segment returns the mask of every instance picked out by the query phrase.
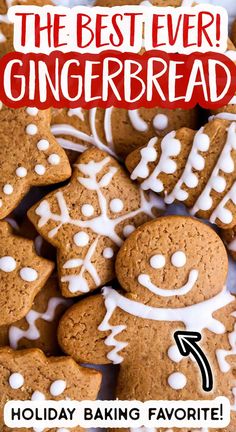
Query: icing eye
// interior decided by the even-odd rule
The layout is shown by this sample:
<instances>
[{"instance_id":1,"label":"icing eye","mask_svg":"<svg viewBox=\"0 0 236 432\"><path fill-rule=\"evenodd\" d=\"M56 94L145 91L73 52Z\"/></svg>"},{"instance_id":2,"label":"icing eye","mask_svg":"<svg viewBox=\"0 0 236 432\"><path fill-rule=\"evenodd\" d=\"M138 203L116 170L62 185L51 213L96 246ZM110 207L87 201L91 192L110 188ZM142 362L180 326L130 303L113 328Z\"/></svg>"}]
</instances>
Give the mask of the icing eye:
<instances>
[{"instance_id":1,"label":"icing eye","mask_svg":"<svg viewBox=\"0 0 236 432\"><path fill-rule=\"evenodd\" d=\"M185 253L181 251L176 251L171 257L171 262L174 267L180 268L184 266L185 266L187 260L186 257Z\"/></svg>"},{"instance_id":2,"label":"icing eye","mask_svg":"<svg viewBox=\"0 0 236 432\"><path fill-rule=\"evenodd\" d=\"M158 254L153 256L152 256L150 260L150 264L152 268L156 269L160 269L164 267L166 262L164 255L160 254Z\"/></svg>"}]
</instances>

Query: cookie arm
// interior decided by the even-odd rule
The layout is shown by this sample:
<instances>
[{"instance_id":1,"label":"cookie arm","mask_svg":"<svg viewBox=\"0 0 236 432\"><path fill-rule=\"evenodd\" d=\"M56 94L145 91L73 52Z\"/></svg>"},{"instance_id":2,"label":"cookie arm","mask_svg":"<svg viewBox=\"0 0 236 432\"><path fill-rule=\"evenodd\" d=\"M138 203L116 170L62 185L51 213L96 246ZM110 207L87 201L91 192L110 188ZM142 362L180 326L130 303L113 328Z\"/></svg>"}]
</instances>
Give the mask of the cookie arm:
<instances>
[{"instance_id":1,"label":"cookie arm","mask_svg":"<svg viewBox=\"0 0 236 432\"><path fill-rule=\"evenodd\" d=\"M59 324L58 331L58 340L61 347L64 352L72 356L75 360L83 363L100 364L106 364L111 363L107 357L111 347L106 346L104 342L109 333L110 332L100 331L97 329L103 320L106 313L106 309L104 305L104 299L100 294L83 300L74 305L66 311Z\"/></svg>"}]
</instances>

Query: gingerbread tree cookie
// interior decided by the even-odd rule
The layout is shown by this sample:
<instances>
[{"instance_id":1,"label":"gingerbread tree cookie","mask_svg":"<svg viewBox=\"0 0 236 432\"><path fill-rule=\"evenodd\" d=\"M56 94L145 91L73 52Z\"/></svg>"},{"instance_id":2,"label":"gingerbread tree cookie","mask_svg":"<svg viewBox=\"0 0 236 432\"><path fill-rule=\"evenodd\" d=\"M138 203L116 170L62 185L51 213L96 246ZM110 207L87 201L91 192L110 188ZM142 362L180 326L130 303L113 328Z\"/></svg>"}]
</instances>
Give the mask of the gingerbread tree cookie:
<instances>
[{"instance_id":1,"label":"gingerbread tree cookie","mask_svg":"<svg viewBox=\"0 0 236 432\"><path fill-rule=\"evenodd\" d=\"M236 161L236 121L227 120L220 113L195 134L186 128L169 134L163 139L152 138L145 147L130 154L126 160L126 165L131 174L131 179L139 181L143 190L152 190L163 195L166 203L171 204L176 201L185 203L191 210L191 214L207 219L225 229L232 227L236 224L236 171L235 167Z\"/></svg>"},{"instance_id":2,"label":"gingerbread tree cookie","mask_svg":"<svg viewBox=\"0 0 236 432\"><path fill-rule=\"evenodd\" d=\"M32 241L13 235L9 226L6 222L0 222L0 283L1 287L0 302L1 306L0 325L10 324L24 317L31 307L35 297L46 281L49 277L54 267L53 263L38 256L35 251L34 246Z\"/></svg>"},{"instance_id":3,"label":"gingerbread tree cookie","mask_svg":"<svg viewBox=\"0 0 236 432\"><path fill-rule=\"evenodd\" d=\"M69 163L64 151L58 144L50 131L50 110L40 111L35 108L29 108L11 109L3 106L0 112L0 136L1 140L0 153L0 165L1 169L0 190L0 220L8 215L17 205L28 191L31 186L36 186L52 184L60 182L70 177L71 171Z\"/></svg>"},{"instance_id":4,"label":"gingerbread tree cookie","mask_svg":"<svg viewBox=\"0 0 236 432\"><path fill-rule=\"evenodd\" d=\"M235 342L236 314L236 298L228 292L224 286L227 274L228 261L224 245L218 236L210 227L190 217L168 216L147 223L138 228L125 242L119 251L116 262L116 271L119 282L126 293L122 294L109 287L103 288L103 294L85 299L70 308L61 319L58 334L62 349L79 361L93 363L109 363L120 364L116 396L122 400L192 400L213 399L220 394L229 398L234 409L235 378L233 369L236 359ZM201 374L196 362L192 358L181 357L173 336L175 332L181 330L200 332L202 336L201 347L207 357L212 369L214 385L210 392L203 392ZM224 430L232 432L236 417L232 411L232 426Z\"/></svg>"},{"instance_id":5,"label":"gingerbread tree cookie","mask_svg":"<svg viewBox=\"0 0 236 432\"><path fill-rule=\"evenodd\" d=\"M63 313L71 304L71 300L63 298L58 287L58 284L56 276L51 276L35 298L30 310L27 313L25 317L11 325L0 327L0 346L9 346L14 349L34 348L38 348L48 355L54 355L60 352L57 342L56 334L59 320Z\"/></svg>"},{"instance_id":6,"label":"gingerbread tree cookie","mask_svg":"<svg viewBox=\"0 0 236 432\"><path fill-rule=\"evenodd\" d=\"M131 182L127 174L117 161L105 153L93 147L81 155L76 164L71 181L68 185L51 193L29 211L29 217L41 235L49 242L58 248L58 269L63 295L68 296L76 296L87 292L101 286L114 277L114 262L116 254L123 241L137 226L159 214L163 206L162 202L155 200L154 195L147 195Z\"/></svg>"},{"instance_id":7,"label":"gingerbread tree cookie","mask_svg":"<svg viewBox=\"0 0 236 432\"><path fill-rule=\"evenodd\" d=\"M46 358L42 351L35 349L16 351L4 347L0 351L1 389L0 416L0 424L2 432L9 432L13 430L3 425L3 407L6 402L12 400L29 400L33 401L70 399L75 400L95 400L99 390L101 382L101 373L94 370L81 367L73 360L69 357L56 357ZM18 430L23 432L32 431L36 431L36 429L30 429L22 428ZM82 428L78 427L69 430L79 432L83 431ZM58 429L51 429L52 432L58 431Z\"/></svg>"}]
</instances>

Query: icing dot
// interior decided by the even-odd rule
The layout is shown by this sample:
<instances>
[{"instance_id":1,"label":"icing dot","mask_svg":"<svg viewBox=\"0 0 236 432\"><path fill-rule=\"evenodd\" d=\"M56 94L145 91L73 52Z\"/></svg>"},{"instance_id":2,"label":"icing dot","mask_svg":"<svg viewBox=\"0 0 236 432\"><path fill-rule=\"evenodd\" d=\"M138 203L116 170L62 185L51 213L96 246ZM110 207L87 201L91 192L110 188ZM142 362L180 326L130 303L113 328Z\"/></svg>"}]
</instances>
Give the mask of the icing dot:
<instances>
[{"instance_id":1,"label":"icing dot","mask_svg":"<svg viewBox=\"0 0 236 432\"><path fill-rule=\"evenodd\" d=\"M27 125L26 129L26 133L29 135L33 135L37 134L38 130L37 126L34 124L31 124Z\"/></svg>"},{"instance_id":2,"label":"icing dot","mask_svg":"<svg viewBox=\"0 0 236 432\"><path fill-rule=\"evenodd\" d=\"M60 162L60 156L56 154L51 154L48 158L48 160L49 164L54 165L58 165Z\"/></svg>"},{"instance_id":3,"label":"icing dot","mask_svg":"<svg viewBox=\"0 0 236 432\"><path fill-rule=\"evenodd\" d=\"M46 171L46 169L43 165L39 164L37 164L34 169L37 174L40 175L44 175Z\"/></svg>"},{"instance_id":4,"label":"icing dot","mask_svg":"<svg viewBox=\"0 0 236 432\"><path fill-rule=\"evenodd\" d=\"M76 245L80 247L82 247L86 246L89 242L89 235L85 232L81 231L81 232L75 234L73 238Z\"/></svg>"},{"instance_id":5,"label":"icing dot","mask_svg":"<svg viewBox=\"0 0 236 432\"><path fill-rule=\"evenodd\" d=\"M63 380L57 380L53 382L50 387L50 392L52 396L58 396L63 393L66 388L66 382Z\"/></svg>"},{"instance_id":6,"label":"icing dot","mask_svg":"<svg viewBox=\"0 0 236 432\"><path fill-rule=\"evenodd\" d=\"M150 260L150 264L152 268L157 269L163 268L165 265L166 259L165 261L165 256L161 254L157 254L153 256L152 256Z\"/></svg>"},{"instance_id":7,"label":"icing dot","mask_svg":"<svg viewBox=\"0 0 236 432\"><path fill-rule=\"evenodd\" d=\"M0 200L0 209L2 207L3 203L1 199Z\"/></svg>"},{"instance_id":8,"label":"icing dot","mask_svg":"<svg viewBox=\"0 0 236 432\"><path fill-rule=\"evenodd\" d=\"M153 125L155 129L159 130L163 130L167 128L168 126L168 117L164 114L157 114L153 120Z\"/></svg>"},{"instance_id":9,"label":"icing dot","mask_svg":"<svg viewBox=\"0 0 236 432\"><path fill-rule=\"evenodd\" d=\"M20 271L20 276L23 280L27 282L31 282L35 281L38 277L38 273L35 269L28 267L23 267Z\"/></svg>"},{"instance_id":10,"label":"icing dot","mask_svg":"<svg viewBox=\"0 0 236 432\"><path fill-rule=\"evenodd\" d=\"M181 251L178 251L174 253L171 258L171 262L173 266L178 268L183 267L186 263L186 257L185 253Z\"/></svg>"},{"instance_id":11,"label":"icing dot","mask_svg":"<svg viewBox=\"0 0 236 432\"><path fill-rule=\"evenodd\" d=\"M5 256L1 258L0 259L0 270L1 270L8 273L14 271L16 268L16 262L14 258L10 256Z\"/></svg>"},{"instance_id":12,"label":"icing dot","mask_svg":"<svg viewBox=\"0 0 236 432\"><path fill-rule=\"evenodd\" d=\"M103 251L103 257L107 259L111 259L114 255L114 252L112 248L107 247L107 249L106 247Z\"/></svg>"},{"instance_id":13,"label":"icing dot","mask_svg":"<svg viewBox=\"0 0 236 432\"><path fill-rule=\"evenodd\" d=\"M172 389L178 390L182 389L186 386L187 382L186 376L184 374L178 372L171 374L168 378L168 383Z\"/></svg>"},{"instance_id":14,"label":"icing dot","mask_svg":"<svg viewBox=\"0 0 236 432\"><path fill-rule=\"evenodd\" d=\"M89 217L93 215L94 213L94 207L92 205L88 204L84 204L81 209L83 215L87 217Z\"/></svg>"},{"instance_id":15,"label":"icing dot","mask_svg":"<svg viewBox=\"0 0 236 432\"><path fill-rule=\"evenodd\" d=\"M183 358L180 353L178 347L175 345L171 346L168 350L168 357L173 361L177 363L181 361Z\"/></svg>"},{"instance_id":16,"label":"icing dot","mask_svg":"<svg viewBox=\"0 0 236 432\"><path fill-rule=\"evenodd\" d=\"M27 175L27 171L26 168L22 167L18 167L16 170L16 175L21 178L25 177Z\"/></svg>"},{"instance_id":17,"label":"icing dot","mask_svg":"<svg viewBox=\"0 0 236 432\"><path fill-rule=\"evenodd\" d=\"M43 151L47 150L49 147L49 142L45 139L40 139L42 140L38 141L37 146L38 150Z\"/></svg>"},{"instance_id":18,"label":"icing dot","mask_svg":"<svg viewBox=\"0 0 236 432\"><path fill-rule=\"evenodd\" d=\"M39 110L36 108L31 107L27 107L26 110L27 114L32 115L30 116L35 116L37 115Z\"/></svg>"},{"instance_id":19,"label":"icing dot","mask_svg":"<svg viewBox=\"0 0 236 432\"><path fill-rule=\"evenodd\" d=\"M22 387L24 383L24 377L19 373L14 373L10 375L9 380L9 384L12 389L18 389Z\"/></svg>"},{"instance_id":20,"label":"icing dot","mask_svg":"<svg viewBox=\"0 0 236 432\"><path fill-rule=\"evenodd\" d=\"M128 237L131 233L135 231L135 226L131 225L126 225L123 230L123 235L126 237Z\"/></svg>"},{"instance_id":21,"label":"icing dot","mask_svg":"<svg viewBox=\"0 0 236 432\"><path fill-rule=\"evenodd\" d=\"M31 398L32 401L40 401L45 400L45 395L39 391L36 390L32 395Z\"/></svg>"},{"instance_id":22,"label":"icing dot","mask_svg":"<svg viewBox=\"0 0 236 432\"><path fill-rule=\"evenodd\" d=\"M9 195L11 195L13 192L13 186L10 184L5 184L3 188L3 190L4 194Z\"/></svg>"},{"instance_id":23,"label":"icing dot","mask_svg":"<svg viewBox=\"0 0 236 432\"><path fill-rule=\"evenodd\" d=\"M120 199L116 198L111 200L109 206L110 206L110 210L114 213L118 213L118 212L122 211L122 210L124 206L123 201Z\"/></svg>"}]
</instances>

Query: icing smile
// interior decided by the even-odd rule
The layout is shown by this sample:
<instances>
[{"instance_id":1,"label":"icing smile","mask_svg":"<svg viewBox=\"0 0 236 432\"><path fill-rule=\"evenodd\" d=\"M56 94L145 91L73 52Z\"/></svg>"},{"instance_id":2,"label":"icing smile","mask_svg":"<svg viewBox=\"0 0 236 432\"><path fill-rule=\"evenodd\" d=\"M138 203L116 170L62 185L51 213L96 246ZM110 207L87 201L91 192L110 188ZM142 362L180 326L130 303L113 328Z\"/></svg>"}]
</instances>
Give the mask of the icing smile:
<instances>
[{"instance_id":1,"label":"icing smile","mask_svg":"<svg viewBox=\"0 0 236 432\"><path fill-rule=\"evenodd\" d=\"M194 286L198 278L199 273L198 270L192 269L189 273L187 283L181 287L176 289L166 290L168 289L163 289L159 287L152 283L149 275L147 274L142 274L138 276L138 282L143 286L155 294L164 297L169 297L177 295L184 295L188 293Z\"/></svg>"}]
</instances>

